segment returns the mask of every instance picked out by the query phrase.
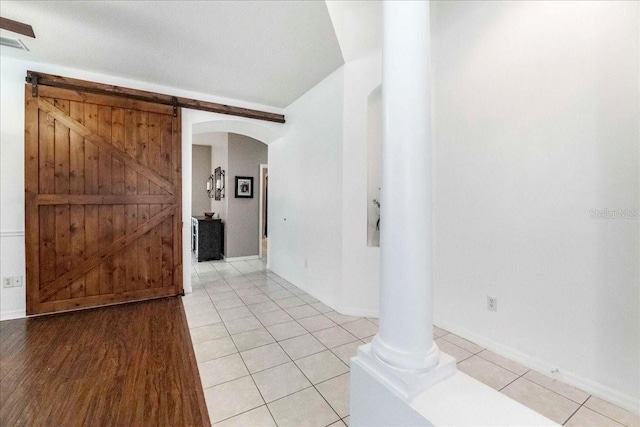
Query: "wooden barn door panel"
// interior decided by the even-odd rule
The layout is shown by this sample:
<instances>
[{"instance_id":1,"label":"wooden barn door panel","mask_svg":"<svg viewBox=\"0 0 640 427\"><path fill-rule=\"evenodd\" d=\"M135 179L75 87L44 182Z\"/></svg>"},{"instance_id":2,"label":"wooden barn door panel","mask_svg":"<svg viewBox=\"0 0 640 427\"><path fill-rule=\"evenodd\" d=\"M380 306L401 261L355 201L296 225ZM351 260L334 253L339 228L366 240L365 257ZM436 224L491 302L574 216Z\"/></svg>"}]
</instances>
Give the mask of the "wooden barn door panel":
<instances>
[{"instance_id":1,"label":"wooden barn door panel","mask_svg":"<svg viewBox=\"0 0 640 427\"><path fill-rule=\"evenodd\" d=\"M33 97L31 87L26 85L25 154L27 284L27 314L38 314L173 295L182 293L180 138L180 121L170 106L41 86L38 95Z\"/></svg>"}]
</instances>

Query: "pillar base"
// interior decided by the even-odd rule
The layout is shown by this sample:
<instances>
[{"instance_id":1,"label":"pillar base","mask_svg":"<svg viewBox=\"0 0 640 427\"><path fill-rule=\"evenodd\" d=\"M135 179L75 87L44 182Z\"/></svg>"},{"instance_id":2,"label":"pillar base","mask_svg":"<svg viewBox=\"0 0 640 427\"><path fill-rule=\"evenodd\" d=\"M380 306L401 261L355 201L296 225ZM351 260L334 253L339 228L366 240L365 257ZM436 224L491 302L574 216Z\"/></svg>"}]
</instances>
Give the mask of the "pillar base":
<instances>
[{"instance_id":1,"label":"pillar base","mask_svg":"<svg viewBox=\"0 0 640 427\"><path fill-rule=\"evenodd\" d=\"M416 396L426 389L456 373L456 360L452 357L444 353L440 353L439 363L428 371L418 371L397 369L380 360L375 354L371 347L371 344L366 344L358 348L358 354L352 361L357 359L359 363L365 367L375 375L379 381L388 387L400 398L405 401L409 402Z\"/></svg>"},{"instance_id":2,"label":"pillar base","mask_svg":"<svg viewBox=\"0 0 640 427\"><path fill-rule=\"evenodd\" d=\"M368 358L366 348L360 347L358 355L351 359L350 386L350 425L354 427L400 427L467 426L472 427L487 426L556 426L554 422L480 382L459 371L454 370L454 374L447 377L419 393L410 401L405 400L388 382L386 373L382 373ZM441 353L446 360L454 360L449 356Z\"/></svg>"}]
</instances>

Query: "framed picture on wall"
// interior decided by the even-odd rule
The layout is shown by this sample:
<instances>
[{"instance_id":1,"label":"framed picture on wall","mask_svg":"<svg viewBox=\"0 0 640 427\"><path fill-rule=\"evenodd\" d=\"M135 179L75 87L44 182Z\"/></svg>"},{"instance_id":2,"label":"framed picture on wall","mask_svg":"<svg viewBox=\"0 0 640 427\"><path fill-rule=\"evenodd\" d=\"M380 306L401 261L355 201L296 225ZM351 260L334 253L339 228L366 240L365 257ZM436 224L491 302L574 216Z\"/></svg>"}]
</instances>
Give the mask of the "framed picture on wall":
<instances>
[{"instance_id":1,"label":"framed picture on wall","mask_svg":"<svg viewBox=\"0 0 640 427\"><path fill-rule=\"evenodd\" d=\"M253 177L249 177L235 176L235 198L253 198Z\"/></svg>"}]
</instances>

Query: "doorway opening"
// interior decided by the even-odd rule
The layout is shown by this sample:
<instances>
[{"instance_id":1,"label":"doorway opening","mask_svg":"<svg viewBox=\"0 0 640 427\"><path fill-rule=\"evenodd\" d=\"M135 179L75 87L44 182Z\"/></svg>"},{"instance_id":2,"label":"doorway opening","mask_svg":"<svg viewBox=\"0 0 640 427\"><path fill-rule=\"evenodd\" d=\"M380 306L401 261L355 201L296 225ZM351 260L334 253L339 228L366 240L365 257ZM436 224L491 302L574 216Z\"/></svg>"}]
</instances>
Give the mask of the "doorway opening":
<instances>
[{"instance_id":1,"label":"doorway opening","mask_svg":"<svg viewBox=\"0 0 640 427\"><path fill-rule=\"evenodd\" d=\"M259 248L259 257L262 258L267 257L268 251L268 165L264 164L260 164L260 197L259 201L260 207L259 219L260 217L258 234L260 243Z\"/></svg>"}]
</instances>

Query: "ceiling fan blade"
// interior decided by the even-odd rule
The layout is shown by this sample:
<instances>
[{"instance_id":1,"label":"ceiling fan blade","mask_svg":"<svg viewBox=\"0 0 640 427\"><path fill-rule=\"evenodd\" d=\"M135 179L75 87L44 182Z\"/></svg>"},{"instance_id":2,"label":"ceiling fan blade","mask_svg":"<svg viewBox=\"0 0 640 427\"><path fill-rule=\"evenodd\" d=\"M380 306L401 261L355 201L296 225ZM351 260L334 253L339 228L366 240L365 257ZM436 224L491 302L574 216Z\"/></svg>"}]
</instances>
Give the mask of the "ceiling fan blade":
<instances>
[{"instance_id":1,"label":"ceiling fan blade","mask_svg":"<svg viewBox=\"0 0 640 427\"><path fill-rule=\"evenodd\" d=\"M15 21L6 18L0 17L0 28L3 29L30 37L35 38L35 35L32 26L30 25Z\"/></svg>"}]
</instances>

